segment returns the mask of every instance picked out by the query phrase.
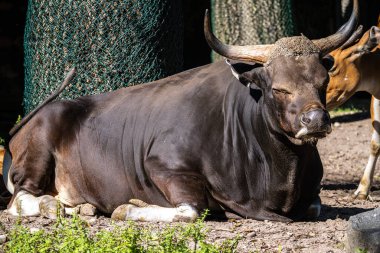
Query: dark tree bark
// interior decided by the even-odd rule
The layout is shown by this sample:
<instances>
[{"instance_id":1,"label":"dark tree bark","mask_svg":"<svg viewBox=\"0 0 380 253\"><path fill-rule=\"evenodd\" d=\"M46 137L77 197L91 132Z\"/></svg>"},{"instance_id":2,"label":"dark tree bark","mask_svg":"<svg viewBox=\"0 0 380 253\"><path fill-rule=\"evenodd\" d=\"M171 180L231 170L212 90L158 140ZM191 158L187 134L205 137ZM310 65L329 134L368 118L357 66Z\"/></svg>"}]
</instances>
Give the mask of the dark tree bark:
<instances>
[{"instance_id":1,"label":"dark tree bark","mask_svg":"<svg viewBox=\"0 0 380 253\"><path fill-rule=\"evenodd\" d=\"M260 44L268 44L273 43L280 38L295 35L295 29L292 11L292 0L244 0L240 1L232 0L212 0L212 10L214 31L218 38L225 43L237 45Z\"/></svg>"}]
</instances>

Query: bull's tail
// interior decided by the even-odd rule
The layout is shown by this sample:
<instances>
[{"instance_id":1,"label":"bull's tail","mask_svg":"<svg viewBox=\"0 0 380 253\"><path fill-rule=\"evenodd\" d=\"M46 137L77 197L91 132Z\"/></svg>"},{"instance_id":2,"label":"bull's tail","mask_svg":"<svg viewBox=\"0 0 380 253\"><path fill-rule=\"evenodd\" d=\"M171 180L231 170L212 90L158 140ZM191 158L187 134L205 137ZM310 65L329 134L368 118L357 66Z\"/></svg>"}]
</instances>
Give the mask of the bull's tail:
<instances>
[{"instance_id":1,"label":"bull's tail","mask_svg":"<svg viewBox=\"0 0 380 253\"><path fill-rule=\"evenodd\" d=\"M1 190L0 195L0 207L3 206L1 202L1 195L3 195L5 189L4 190L3 184L4 183L5 188L12 194L13 194L14 190L14 187L10 180L9 175L9 171L12 164L12 158L8 150L6 149L4 153L3 162L2 173L3 179L3 183L2 182L0 182L1 186L0 189Z\"/></svg>"},{"instance_id":2,"label":"bull's tail","mask_svg":"<svg viewBox=\"0 0 380 253\"><path fill-rule=\"evenodd\" d=\"M60 87L52 94L47 98L38 106L32 111L28 114L17 124L11 129L9 133L10 137L14 135L17 131L31 119L40 109L53 100L61 93L70 82L73 78L75 74L75 67L74 67L69 71Z\"/></svg>"}]
</instances>

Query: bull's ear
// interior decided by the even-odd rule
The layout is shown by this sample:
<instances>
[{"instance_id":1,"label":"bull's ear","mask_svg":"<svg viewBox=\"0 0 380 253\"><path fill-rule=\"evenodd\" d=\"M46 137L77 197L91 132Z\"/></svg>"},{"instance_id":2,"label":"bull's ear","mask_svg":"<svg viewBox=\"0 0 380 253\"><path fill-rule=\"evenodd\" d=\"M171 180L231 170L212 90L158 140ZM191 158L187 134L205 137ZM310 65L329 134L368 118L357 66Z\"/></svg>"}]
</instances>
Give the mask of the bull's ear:
<instances>
[{"instance_id":1,"label":"bull's ear","mask_svg":"<svg viewBox=\"0 0 380 253\"><path fill-rule=\"evenodd\" d=\"M263 65L256 63L255 63L235 62L228 59L226 59L226 63L230 66L233 76L237 78L243 85L248 86L255 85L255 79L254 81L251 74L253 70L254 70L258 67L260 67Z\"/></svg>"},{"instance_id":2,"label":"bull's ear","mask_svg":"<svg viewBox=\"0 0 380 253\"><path fill-rule=\"evenodd\" d=\"M380 28L376 27L377 26L372 26L369 31L369 35L368 39L362 47L358 48L358 52L359 51L363 53L368 53L378 46L380 43Z\"/></svg>"}]
</instances>

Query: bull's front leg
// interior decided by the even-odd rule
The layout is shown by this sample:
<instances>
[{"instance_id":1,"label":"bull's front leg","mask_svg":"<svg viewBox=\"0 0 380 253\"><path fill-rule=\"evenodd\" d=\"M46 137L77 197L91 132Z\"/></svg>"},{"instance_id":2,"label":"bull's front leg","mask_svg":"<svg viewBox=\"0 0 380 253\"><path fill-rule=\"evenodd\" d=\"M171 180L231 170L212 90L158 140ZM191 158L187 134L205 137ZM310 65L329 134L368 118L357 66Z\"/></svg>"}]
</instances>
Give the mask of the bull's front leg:
<instances>
[{"instance_id":1,"label":"bull's front leg","mask_svg":"<svg viewBox=\"0 0 380 253\"><path fill-rule=\"evenodd\" d=\"M360 199L368 199L370 190L372 184L374 172L376 165L377 160L380 153L380 101L372 96L371 105L371 120L373 129L370 146L370 153L367 164L364 170L364 172L359 185L357 189L354 193L354 197Z\"/></svg>"},{"instance_id":2,"label":"bull's front leg","mask_svg":"<svg viewBox=\"0 0 380 253\"><path fill-rule=\"evenodd\" d=\"M149 171L150 178L158 189L165 197L172 207L163 207L155 205L150 205L140 201L132 200L131 203L120 206L116 208L112 215L112 218L120 220L151 221L173 222L178 221L191 222L196 220L199 216L199 212L207 208L207 204L206 189L204 183L200 176L190 170L183 170L167 169L165 168L155 161L148 161L146 164L147 171Z\"/></svg>"},{"instance_id":3,"label":"bull's front leg","mask_svg":"<svg viewBox=\"0 0 380 253\"><path fill-rule=\"evenodd\" d=\"M129 204L125 204L118 207L112 214L111 218L117 220L123 220L146 221L155 222L159 221L166 222L175 222L179 221L186 222L192 222L196 220L198 216L197 210L192 206L187 204L183 204L173 208L163 207L155 205L150 205L140 200L132 199Z\"/></svg>"}]
</instances>

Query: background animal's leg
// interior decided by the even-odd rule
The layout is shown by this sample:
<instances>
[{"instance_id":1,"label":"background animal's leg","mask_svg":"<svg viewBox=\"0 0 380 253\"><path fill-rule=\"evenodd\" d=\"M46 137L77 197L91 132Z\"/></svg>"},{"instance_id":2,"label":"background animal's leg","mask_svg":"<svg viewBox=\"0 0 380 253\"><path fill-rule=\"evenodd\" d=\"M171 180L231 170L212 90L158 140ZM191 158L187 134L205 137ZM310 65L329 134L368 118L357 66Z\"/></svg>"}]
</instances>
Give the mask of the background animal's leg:
<instances>
[{"instance_id":1,"label":"background animal's leg","mask_svg":"<svg viewBox=\"0 0 380 253\"><path fill-rule=\"evenodd\" d=\"M371 120L373 129L372 134L370 146L370 155L362 177L359 185L357 189L354 194L355 198L363 199L367 199L369 196L369 192L372 184L374 172L376 164L380 151L380 101L372 96L371 103Z\"/></svg>"}]
</instances>

